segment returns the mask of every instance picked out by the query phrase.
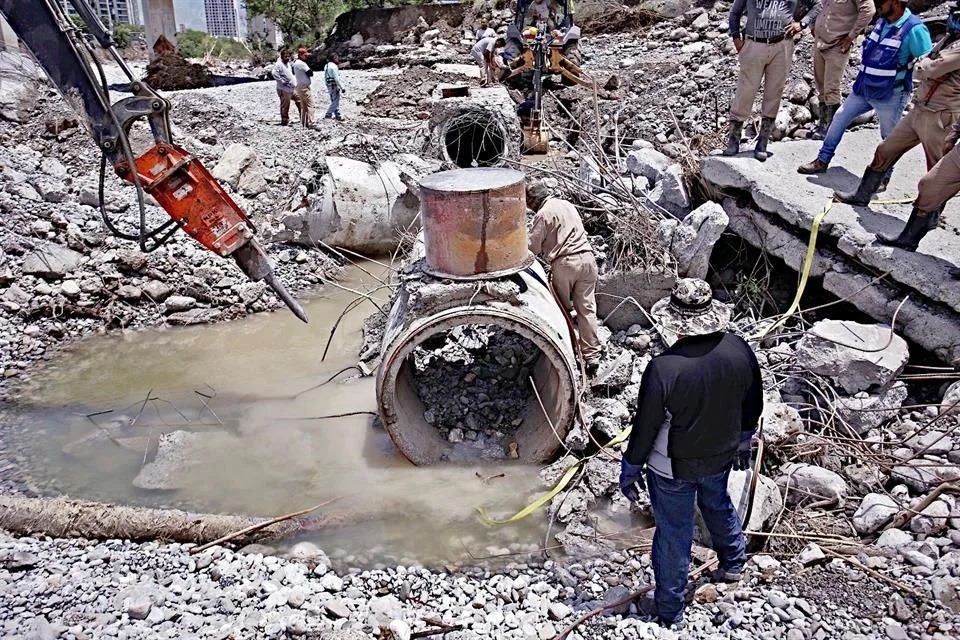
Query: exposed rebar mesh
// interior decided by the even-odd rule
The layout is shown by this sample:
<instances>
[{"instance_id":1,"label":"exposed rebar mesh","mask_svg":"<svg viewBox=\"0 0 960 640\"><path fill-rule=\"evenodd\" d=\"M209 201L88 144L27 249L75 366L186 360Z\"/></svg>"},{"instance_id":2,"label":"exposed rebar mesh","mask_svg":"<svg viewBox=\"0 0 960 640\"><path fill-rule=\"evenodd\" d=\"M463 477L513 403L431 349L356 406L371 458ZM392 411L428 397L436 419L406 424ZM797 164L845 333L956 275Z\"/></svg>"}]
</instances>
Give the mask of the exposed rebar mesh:
<instances>
[{"instance_id":1,"label":"exposed rebar mesh","mask_svg":"<svg viewBox=\"0 0 960 640\"><path fill-rule=\"evenodd\" d=\"M506 153L506 132L502 124L489 111L469 111L450 119L446 125L443 137L444 153L452 163L461 168L497 166L501 164Z\"/></svg>"}]
</instances>

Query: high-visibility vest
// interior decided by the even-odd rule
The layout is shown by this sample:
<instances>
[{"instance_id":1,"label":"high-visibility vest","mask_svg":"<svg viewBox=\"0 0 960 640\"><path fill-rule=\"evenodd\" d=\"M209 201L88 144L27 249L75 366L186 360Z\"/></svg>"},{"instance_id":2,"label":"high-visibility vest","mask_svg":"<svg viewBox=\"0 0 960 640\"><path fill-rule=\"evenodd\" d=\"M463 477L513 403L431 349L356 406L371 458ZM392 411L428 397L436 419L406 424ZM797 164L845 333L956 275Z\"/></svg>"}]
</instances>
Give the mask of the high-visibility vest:
<instances>
[{"instance_id":1,"label":"high-visibility vest","mask_svg":"<svg viewBox=\"0 0 960 640\"><path fill-rule=\"evenodd\" d=\"M899 64L899 54L903 41L912 29L922 24L921 20L915 15L911 14L899 27L887 24L883 17L877 20L873 29L863 43L862 63L852 91L863 98L881 100L889 98L898 87L909 92L912 88L912 70L914 59L903 65ZM898 82L897 74L904 71L904 77Z\"/></svg>"}]
</instances>

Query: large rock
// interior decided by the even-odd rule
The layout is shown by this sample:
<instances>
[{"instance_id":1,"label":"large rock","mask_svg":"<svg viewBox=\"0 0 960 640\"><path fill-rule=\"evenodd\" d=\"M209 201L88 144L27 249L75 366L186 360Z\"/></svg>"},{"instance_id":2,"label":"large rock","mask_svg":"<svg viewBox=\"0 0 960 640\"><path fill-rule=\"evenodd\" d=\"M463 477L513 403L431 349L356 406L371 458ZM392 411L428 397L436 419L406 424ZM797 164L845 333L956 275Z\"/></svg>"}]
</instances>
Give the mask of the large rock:
<instances>
[{"instance_id":1,"label":"large rock","mask_svg":"<svg viewBox=\"0 0 960 640\"><path fill-rule=\"evenodd\" d=\"M662 298L670 295L677 278L676 271L636 270L627 271L615 270L600 275L597 284L597 313L599 318L614 331L624 330L633 325L649 326L648 314L643 311L649 311L653 304Z\"/></svg>"},{"instance_id":2,"label":"large rock","mask_svg":"<svg viewBox=\"0 0 960 640\"><path fill-rule=\"evenodd\" d=\"M941 402L941 412L960 415L960 380L950 385L945 392L945 393Z\"/></svg>"},{"instance_id":3,"label":"large rock","mask_svg":"<svg viewBox=\"0 0 960 640\"><path fill-rule=\"evenodd\" d=\"M671 164L651 190L648 197L665 210L676 215L684 216L689 212L690 202L682 169L679 164Z\"/></svg>"},{"instance_id":4,"label":"large rock","mask_svg":"<svg viewBox=\"0 0 960 640\"><path fill-rule=\"evenodd\" d=\"M644 0L640 5L640 9L645 12L653 14L661 18L672 19L681 16L691 8L691 3L687 0Z\"/></svg>"},{"instance_id":5,"label":"large rock","mask_svg":"<svg viewBox=\"0 0 960 640\"><path fill-rule=\"evenodd\" d=\"M650 183L656 184L673 161L669 157L651 147L644 147L637 149L632 149L627 153L626 160L626 164L627 168L633 175L645 177Z\"/></svg>"},{"instance_id":6,"label":"large rock","mask_svg":"<svg viewBox=\"0 0 960 640\"><path fill-rule=\"evenodd\" d=\"M879 325L867 325L850 321L832 320L823 320L814 324L804 335L797 347L797 364L812 372L828 377L850 394L885 387L899 374L908 361L909 353L906 341L898 335L891 336L890 327Z\"/></svg>"},{"instance_id":7,"label":"large rock","mask_svg":"<svg viewBox=\"0 0 960 640\"><path fill-rule=\"evenodd\" d=\"M717 202L707 201L680 221L673 219L666 219L659 224L659 231L661 242L676 260L678 273L682 277L706 278L710 258L714 245L726 228L729 221L727 214Z\"/></svg>"},{"instance_id":8,"label":"large rock","mask_svg":"<svg viewBox=\"0 0 960 640\"><path fill-rule=\"evenodd\" d=\"M905 383L899 381L877 394L858 393L856 397L850 398L840 397L833 406L841 418L859 434L863 434L896 417L908 393Z\"/></svg>"},{"instance_id":9,"label":"large rock","mask_svg":"<svg viewBox=\"0 0 960 640\"><path fill-rule=\"evenodd\" d=\"M960 466L953 464L938 464L930 459L918 458L894 467L891 472L891 478L905 484L916 492L923 493L931 488L944 482L949 482L960 480Z\"/></svg>"},{"instance_id":10,"label":"large rock","mask_svg":"<svg viewBox=\"0 0 960 640\"><path fill-rule=\"evenodd\" d=\"M258 161L256 153L252 147L238 143L232 143L223 153L219 161L210 172L217 180L231 185L235 190L238 186L241 176L246 169Z\"/></svg>"},{"instance_id":11,"label":"large rock","mask_svg":"<svg viewBox=\"0 0 960 640\"><path fill-rule=\"evenodd\" d=\"M784 442L795 435L804 432L802 420L798 411L791 406L781 402L765 402L761 419L763 427L761 434L764 442L770 445L776 445Z\"/></svg>"},{"instance_id":12,"label":"large rock","mask_svg":"<svg viewBox=\"0 0 960 640\"><path fill-rule=\"evenodd\" d=\"M180 489L186 487L188 483L185 473L198 462L198 446L204 437L199 434L183 431L174 431L160 436L155 459L144 466L132 482L136 488L147 490L160 490L164 491Z\"/></svg>"},{"instance_id":13,"label":"large rock","mask_svg":"<svg viewBox=\"0 0 960 640\"><path fill-rule=\"evenodd\" d=\"M781 511L783 504L781 493L776 483L766 476L760 475L757 482L755 495L749 521L745 523L744 529L754 531L762 531L765 525ZM728 480L728 493L741 519L745 518L752 472L733 470L730 474Z\"/></svg>"},{"instance_id":14,"label":"large rock","mask_svg":"<svg viewBox=\"0 0 960 640\"><path fill-rule=\"evenodd\" d=\"M783 467L781 475L777 480L777 484L783 489L789 503L805 502L834 499L842 503L848 492L848 486L843 477L832 471L815 465L800 463L789 463Z\"/></svg>"},{"instance_id":15,"label":"large rock","mask_svg":"<svg viewBox=\"0 0 960 640\"><path fill-rule=\"evenodd\" d=\"M83 255L62 245L48 243L28 254L24 259L22 270L24 274L37 276L49 279L59 279L73 271L80 265Z\"/></svg>"},{"instance_id":16,"label":"large rock","mask_svg":"<svg viewBox=\"0 0 960 640\"><path fill-rule=\"evenodd\" d=\"M953 501L951 496L945 496L940 499L936 500L911 519L910 524L911 531L921 534L932 535L941 532L947 528L947 522L953 508Z\"/></svg>"},{"instance_id":17,"label":"large rock","mask_svg":"<svg viewBox=\"0 0 960 640\"><path fill-rule=\"evenodd\" d=\"M897 503L888 495L876 493L872 493L865 496L853 517L853 526L860 535L865 535L875 532L885 525L899 510Z\"/></svg>"}]
</instances>

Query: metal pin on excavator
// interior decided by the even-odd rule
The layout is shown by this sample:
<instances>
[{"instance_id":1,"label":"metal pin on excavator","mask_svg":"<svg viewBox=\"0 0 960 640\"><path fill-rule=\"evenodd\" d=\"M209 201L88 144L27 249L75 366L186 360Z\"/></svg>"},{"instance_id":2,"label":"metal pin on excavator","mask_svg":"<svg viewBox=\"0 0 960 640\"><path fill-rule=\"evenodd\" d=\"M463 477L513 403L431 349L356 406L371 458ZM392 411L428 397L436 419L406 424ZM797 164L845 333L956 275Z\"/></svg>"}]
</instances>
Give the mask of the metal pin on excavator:
<instances>
[{"instance_id":1,"label":"metal pin on excavator","mask_svg":"<svg viewBox=\"0 0 960 640\"><path fill-rule=\"evenodd\" d=\"M223 257L231 256L250 279L267 283L298 318L307 323L307 316L299 303L278 280L255 236L255 228L244 213L201 163L190 153L172 142L169 119L170 103L141 81L137 80L118 52L111 32L105 28L86 0L69 0L94 39L118 64L130 80L133 95L111 104L103 70L88 39L68 18L59 2L52 0L0 0L0 11L72 107L85 115L89 131L102 151L101 174L101 212L107 228L118 237L138 241L144 253L158 248L180 228L206 248ZM122 232L108 217L102 203L103 172L108 161L119 176L137 187L140 212L137 234ZM139 156L134 156L129 137L130 128L139 118L148 122L155 144ZM172 219L153 229L147 229L143 194L150 194Z\"/></svg>"}]
</instances>

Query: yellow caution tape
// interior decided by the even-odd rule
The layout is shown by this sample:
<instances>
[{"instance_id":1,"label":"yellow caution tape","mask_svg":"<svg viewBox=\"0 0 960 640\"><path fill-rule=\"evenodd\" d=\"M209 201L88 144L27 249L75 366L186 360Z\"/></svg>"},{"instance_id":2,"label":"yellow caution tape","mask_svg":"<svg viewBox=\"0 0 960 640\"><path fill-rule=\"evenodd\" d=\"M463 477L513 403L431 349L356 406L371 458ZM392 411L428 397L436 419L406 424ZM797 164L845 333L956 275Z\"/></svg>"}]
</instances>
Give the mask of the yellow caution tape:
<instances>
[{"instance_id":1,"label":"yellow caution tape","mask_svg":"<svg viewBox=\"0 0 960 640\"><path fill-rule=\"evenodd\" d=\"M589 457L574 464L566 470L564 474L555 486L548 492L509 518L502 520L496 520L489 517L483 509L478 507L477 510L482 521L489 526L501 525L517 521L530 515L545 505L567 486L581 466ZM631 428L629 427L622 431L614 438L603 447L605 448L615 446L625 441L630 436Z\"/></svg>"},{"instance_id":2,"label":"yellow caution tape","mask_svg":"<svg viewBox=\"0 0 960 640\"><path fill-rule=\"evenodd\" d=\"M779 319L760 334L751 337L762 341L771 331L780 326L799 308L800 301L804 292L815 255L816 241L821 223L834 204L832 199L814 217L811 228L810 236L800 275L800 280L796 294L787 311L781 315ZM883 205L888 204L902 204L914 202L915 197L875 201L871 204Z\"/></svg>"}]
</instances>

